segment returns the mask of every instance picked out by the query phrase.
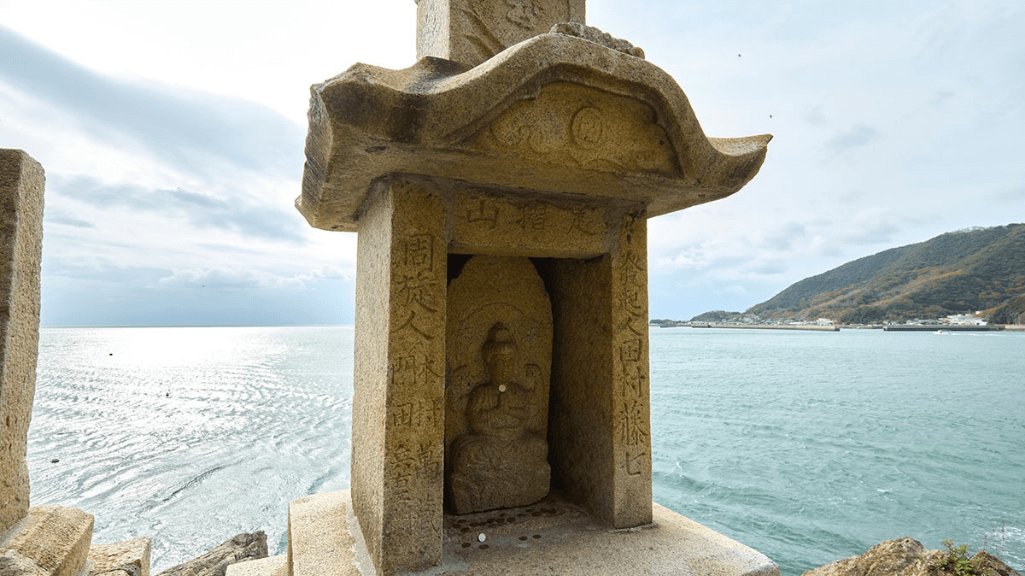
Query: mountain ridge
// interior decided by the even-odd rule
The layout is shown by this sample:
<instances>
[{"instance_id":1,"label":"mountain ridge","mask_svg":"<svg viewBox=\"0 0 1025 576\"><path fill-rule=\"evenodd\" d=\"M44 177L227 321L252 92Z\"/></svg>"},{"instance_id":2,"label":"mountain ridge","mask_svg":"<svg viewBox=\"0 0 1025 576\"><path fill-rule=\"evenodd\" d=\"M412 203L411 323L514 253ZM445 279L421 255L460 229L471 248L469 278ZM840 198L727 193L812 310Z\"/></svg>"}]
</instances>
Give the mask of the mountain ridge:
<instances>
[{"instance_id":1,"label":"mountain ridge","mask_svg":"<svg viewBox=\"0 0 1025 576\"><path fill-rule=\"evenodd\" d=\"M907 321L916 318L936 318L954 314L982 311L991 316L1015 320L1022 317L1025 310L1025 223L985 228L975 228L945 233L924 242L893 248L849 262L824 273L806 278L792 285L768 300L749 308L745 314L755 314L765 319L808 320L827 318L841 324L860 324ZM1000 311L1005 305L1012 306L1006 314Z\"/></svg>"}]
</instances>

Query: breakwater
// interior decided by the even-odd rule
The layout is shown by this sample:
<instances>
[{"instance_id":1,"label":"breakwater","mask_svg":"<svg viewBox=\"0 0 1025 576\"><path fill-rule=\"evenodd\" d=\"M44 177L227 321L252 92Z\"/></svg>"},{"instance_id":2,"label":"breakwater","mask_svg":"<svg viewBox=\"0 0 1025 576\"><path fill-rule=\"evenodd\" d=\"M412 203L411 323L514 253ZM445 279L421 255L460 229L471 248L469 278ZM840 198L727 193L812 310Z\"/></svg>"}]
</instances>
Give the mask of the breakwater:
<instances>
[{"instance_id":1,"label":"breakwater","mask_svg":"<svg viewBox=\"0 0 1025 576\"><path fill-rule=\"evenodd\" d=\"M937 331L950 332L983 331L994 331L1000 329L996 327L988 325L984 326L959 325L885 325L883 331L922 331L933 332Z\"/></svg>"},{"instance_id":2,"label":"breakwater","mask_svg":"<svg viewBox=\"0 0 1025 576\"><path fill-rule=\"evenodd\" d=\"M717 328L740 329L786 330L818 331L835 332L840 331L840 327L833 325L743 325L721 324L692 324L691 328Z\"/></svg>"}]
</instances>

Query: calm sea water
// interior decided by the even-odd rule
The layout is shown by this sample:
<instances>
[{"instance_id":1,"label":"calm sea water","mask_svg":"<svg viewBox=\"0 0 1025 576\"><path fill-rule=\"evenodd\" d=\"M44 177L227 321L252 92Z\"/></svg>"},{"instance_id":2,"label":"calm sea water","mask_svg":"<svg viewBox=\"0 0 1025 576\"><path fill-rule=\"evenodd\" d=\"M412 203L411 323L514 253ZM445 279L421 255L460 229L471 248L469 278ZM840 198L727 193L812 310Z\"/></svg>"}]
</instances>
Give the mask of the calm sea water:
<instances>
[{"instance_id":1,"label":"calm sea water","mask_svg":"<svg viewBox=\"0 0 1025 576\"><path fill-rule=\"evenodd\" d=\"M823 333L673 328L650 331L655 500L763 552L792 574L861 552L882 540L911 535L933 549L945 538L997 553L1022 572L1025 560L1025 333L884 333L876 330ZM33 504L56 503L82 508L96 515L94 542L110 542L140 535L152 536L155 572L194 557L240 531L266 530L272 554L284 552L287 502L302 495L348 488L353 331L351 327L307 328L43 328L36 395L28 452Z\"/></svg>"}]
</instances>

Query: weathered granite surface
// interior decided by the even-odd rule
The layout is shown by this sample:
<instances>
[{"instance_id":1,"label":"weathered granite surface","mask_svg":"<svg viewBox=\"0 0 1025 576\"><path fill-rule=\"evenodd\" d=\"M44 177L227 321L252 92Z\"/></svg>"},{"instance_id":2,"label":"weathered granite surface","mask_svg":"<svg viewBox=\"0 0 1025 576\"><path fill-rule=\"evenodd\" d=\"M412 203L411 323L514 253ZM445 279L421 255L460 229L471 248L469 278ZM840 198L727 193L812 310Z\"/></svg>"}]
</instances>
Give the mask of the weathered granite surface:
<instances>
[{"instance_id":1,"label":"weathered granite surface","mask_svg":"<svg viewBox=\"0 0 1025 576\"><path fill-rule=\"evenodd\" d=\"M330 230L356 231L360 211L376 178L395 172L454 179L502 188L531 190L540 193L628 200L645 205L649 218L725 197L739 190L760 170L771 135L726 139L706 138L683 91L669 75L648 61L573 35L546 32L515 45L472 69L450 60L423 58L410 68L396 71L358 63L341 75L312 87L302 194L295 203L312 226Z\"/></svg>"},{"instance_id":2,"label":"weathered granite surface","mask_svg":"<svg viewBox=\"0 0 1025 576\"><path fill-rule=\"evenodd\" d=\"M229 565L226 570L226 576L290 576L287 555L280 555L257 560L251 560Z\"/></svg>"},{"instance_id":3,"label":"weathered granite surface","mask_svg":"<svg viewBox=\"0 0 1025 576\"><path fill-rule=\"evenodd\" d=\"M655 504L652 524L628 530L615 530L555 492L535 505L445 518L443 554L439 566L410 572L410 576L493 576L558 574L567 576L624 575L653 576L779 576L779 568L765 556L699 524ZM304 497L290 504L289 549L293 576L366 576L375 572L349 504L348 490ZM275 563L254 568L253 576L274 576Z\"/></svg>"},{"instance_id":4,"label":"weathered granite surface","mask_svg":"<svg viewBox=\"0 0 1025 576\"><path fill-rule=\"evenodd\" d=\"M451 181L398 175L379 180L361 215L358 257L353 428L352 501L374 563L418 571L441 561L447 447L470 427L463 399L487 380L483 351L488 332L501 322L511 329L522 359L522 380L538 407L526 429L549 439L548 466L579 502L616 529L651 523L651 469L647 333L646 221L641 205L604 200L597 203L507 192ZM469 293L459 297L462 275L480 266L489 269ZM519 267L537 270L522 287L501 279ZM548 397L541 391L551 371ZM515 298L493 297L504 290ZM551 326L551 336L538 337Z\"/></svg>"},{"instance_id":5,"label":"weathered granite surface","mask_svg":"<svg viewBox=\"0 0 1025 576\"><path fill-rule=\"evenodd\" d=\"M150 576L150 566L151 542L148 537L139 537L120 542L92 545L89 550L88 561L92 564L90 576L108 575L113 576Z\"/></svg>"},{"instance_id":6,"label":"weathered granite surface","mask_svg":"<svg viewBox=\"0 0 1025 576\"><path fill-rule=\"evenodd\" d=\"M210 551L194 559L161 572L158 576L225 576L227 567L237 563L267 558L268 554L266 535L262 530L257 532L239 534L219 545Z\"/></svg>"},{"instance_id":7,"label":"weathered granite surface","mask_svg":"<svg viewBox=\"0 0 1025 576\"><path fill-rule=\"evenodd\" d=\"M26 516L30 503L29 477L26 460L27 440L35 388L40 302L40 270L41 264L44 174L42 166L21 150L0 149L0 472L0 533Z\"/></svg>"},{"instance_id":8,"label":"weathered granite surface","mask_svg":"<svg viewBox=\"0 0 1025 576\"><path fill-rule=\"evenodd\" d=\"M893 540L885 541L872 547L861 555L839 560L816 569L804 572L802 576L935 576L954 575L953 569L938 569L938 562L947 555L944 551L935 550L929 551L919 542L909 537ZM978 559L983 569L993 576L1020 576L1017 572L988 552L979 551L972 557Z\"/></svg>"},{"instance_id":9,"label":"weathered granite surface","mask_svg":"<svg viewBox=\"0 0 1025 576\"><path fill-rule=\"evenodd\" d=\"M77 576L86 565L89 552L94 518L81 510L53 505L45 505L31 508L26 518L11 528L3 535L8 540L0 542L0 576Z\"/></svg>"},{"instance_id":10,"label":"weathered granite surface","mask_svg":"<svg viewBox=\"0 0 1025 576\"><path fill-rule=\"evenodd\" d=\"M417 0L418 10L417 43L417 59L432 57L447 59L472 67L484 62L511 46L529 38L548 31L552 26L562 22L583 23L585 18L585 0L508 0L501 2L482 2L478 0Z\"/></svg>"}]
</instances>

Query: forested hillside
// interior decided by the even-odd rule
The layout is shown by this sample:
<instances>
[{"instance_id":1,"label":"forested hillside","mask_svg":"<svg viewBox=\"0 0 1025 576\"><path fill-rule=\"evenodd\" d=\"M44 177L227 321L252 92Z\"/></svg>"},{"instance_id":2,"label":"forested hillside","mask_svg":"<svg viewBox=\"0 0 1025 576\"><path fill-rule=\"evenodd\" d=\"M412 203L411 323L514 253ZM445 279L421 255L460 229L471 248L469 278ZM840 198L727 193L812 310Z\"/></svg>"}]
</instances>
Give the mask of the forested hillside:
<instances>
[{"instance_id":1,"label":"forested hillside","mask_svg":"<svg viewBox=\"0 0 1025 576\"><path fill-rule=\"evenodd\" d=\"M1003 324L1025 324L1025 293L1008 301L993 311L991 318L994 323Z\"/></svg>"},{"instance_id":2,"label":"forested hillside","mask_svg":"<svg viewBox=\"0 0 1025 576\"><path fill-rule=\"evenodd\" d=\"M771 299L747 310L764 318L815 319L822 317L841 323L877 323L885 321L903 321L915 318L935 318L953 314L980 311L994 311L1014 298L1025 294L1025 224L1012 224L1007 226L951 232L921 243L895 248L853 261L830 271L797 282Z\"/></svg>"}]
</instances>

